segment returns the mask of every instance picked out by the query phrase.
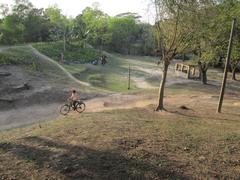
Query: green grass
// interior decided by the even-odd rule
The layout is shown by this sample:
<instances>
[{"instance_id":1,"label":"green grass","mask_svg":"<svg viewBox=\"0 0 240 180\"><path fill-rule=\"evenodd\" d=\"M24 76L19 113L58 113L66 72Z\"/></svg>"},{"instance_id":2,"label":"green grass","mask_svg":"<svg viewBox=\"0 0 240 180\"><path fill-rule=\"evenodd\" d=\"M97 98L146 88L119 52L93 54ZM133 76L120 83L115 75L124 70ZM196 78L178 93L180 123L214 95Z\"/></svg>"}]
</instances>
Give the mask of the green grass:
<instances>
[{"instance_id":1,"label":"green grass","mask_svg":"<svg viewBox=\"0 0 240 180\"><path fill-rule=\"evenodd\" d=\"M128 91L128 68L130 64L132 72L131 73L132 77L143 78L150 76L147 73L137 69L136 66L142 65L146 68L150 68L154 67L156 62L158 58L154 57L146 57L128 56L124 56L117 54L111 54L104 52L108 57L107 60L108 61L107 65L103 66L99 65L95 66L90 64L91 59L96 59L100 57L99 51L89 48L82 49L79 45L73 44L72 45L68 45L67 50L64 54L65 54L65 60L74 62L72 63L65 63L64 67L73 75L80 80L87 82L96 87L102 88L108 90L118 92L124 92ZM32 45L42 53L57 61L59 61L63 46L63 42L53 42L49 43L37 43ZM137 87L132 78L131 83L131 89L136 91ZM75 62L81 62L79 64Z\"/></svg>"},{"instance_id":2,"label":"green grass","mask_svg":"<svg viewBox=\"0 0 240 180\"><path fill-rule=\"evenodd\" d=\"M140 56L126 55L118 54L114 53L112 54L121 59L126 59L128 63L130 60L130 64L132 60L133 62L134 60L140 62L138 61L145 63L157 63L159 61L159 57L149 56Z\"/></svg>"},{"instance_id":3,"label":"green grass","mask_svg":"<svg viewBox=\"0 0 240 180\"><path fill-rule=\"evenodd\" d=\"M91 48L82 48L80 45L76 44L69 44L66 46L66 50L64 53L64 60L66 61L82 63L89 63L91 60L96 59L100 57L100 53L97 51ZM36 43L32 46L42 53L55 60L58 61L61 59L61 54L63 51L63 42L51 42L47 43Z\"/></svg>"},{"instance_id":4,"label":"green grass","mask_svg":"<svg viewBox=\"0 0 240 180\"><path fill-rule=\"evenodd\" d=\"M76 66L69 65L65 65L64 67L77 78L81 80L89 83L95 87L97 87L105 89L116 92L124 92L128 90L128 82L127 75L125 75L119 72L119 68L123 71L124 71L121 67L115 66L110 66L108 65L104 67L99 65L100 66L88 65L74 65ZM137 88L136 87L133 81L131 81L133 90ZM118 72L120 73L115 73Z\"/></svg>"},{"instance_id":5,"label":"green grass","mask_svg":"<svg viewBox=\"0 0 240 180\"><path fill-rule=\"evenodd\" d=\"M13 46L15 47L10 47L2 50L1 52L0 50L0 65L24 65L30 67L34 70L38 70L38 66L39 67L37 59L32 53L26 46Z\"/></svg>"}]
</instances>

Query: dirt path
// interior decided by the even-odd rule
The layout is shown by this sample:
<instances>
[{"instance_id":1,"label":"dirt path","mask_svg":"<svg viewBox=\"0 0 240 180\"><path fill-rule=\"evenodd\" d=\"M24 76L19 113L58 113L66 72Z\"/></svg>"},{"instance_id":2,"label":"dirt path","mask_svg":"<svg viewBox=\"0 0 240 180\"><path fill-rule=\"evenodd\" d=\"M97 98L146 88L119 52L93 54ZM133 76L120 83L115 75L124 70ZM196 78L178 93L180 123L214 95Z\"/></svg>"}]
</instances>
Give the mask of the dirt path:
<instances>
[{"instance_id":1,"label":"dirt path","mask_svg":"<svg viewBox=\"0 0 240 180\"><path fill-rule=\"evenodd\" d=\"M86 102L87 108L86 112L99 112L107 110L122 109L129 109L137 107L144 107L151 104L154 104L156 99L154 99L150 96L145 95L126 95L118 94L114 94L106 97L98 98L93 99Z\"/></svg>"},{"instance_id":2,"label":"dirt path","mask_svg":"<svg viewBox=\"0 0 240 180\"><path fill-rule=\"evenodd\" d=\"M5 111L1 111L0 116L0 131L14 128L23 126L29 124L41 122L55 119L59 117L64 117L59 113L59 109L62 104L60 103L53 103L55 104L39 105L35 105L28 107L16 109ZM151 104L155 103L153 98L148 96L144 96L134 95L113 94L104 97L91 99L92 100L85 101L87 107L85 111L90 113L99 112L107 110L122 109L128 109L136 107L144 107ZM79 115L75 111L70 113L72 114Z\"/></svg>"},{"instance_id":3,"label":"dirt path","mask_svg":"<svg viewBox=\"0 0 240 180\"><path fill-rule=\"evenodd\" d=\"M29 124L45 121L53 119L55 119L60 116L59 115L58 111L60 104L49 104L51 105L39 106L41 105L36 105L28 107L17 109L10 110L6 111L1 111L0 116L0 131L14 128L23 126Z\"/></svg>"},{"instance_id":4,"label":"dirt path","mask_svg":"<svg viewBox=\"0 0 240 180\"><path fill-rule=\"evenodd\" d=\"M145 78L137 77L132 77L132 79L136 84L137 87L141 89L153 89L158 88L154 86L147 82L146 83L146 79Z\"/></svg>"},{"instance_id":5,"label":"dirt path","mask_svg":"<svg viewBox=\"0 0 240 180\"><path fill-rule=\"evenodd\" d=\"M52 104L51 102L47 105L34 105L26 107L22 107L17 109L4 111L0 112L0 130L4 130L18 127L33 123L56 119L57 118L62 116L59 113L59 107L62 105L56 103ZM87 106L86 112L92 113L96 112L100 112L105 110L122 109L128 109L136 107L144 107L148 105L156 103L154 99L148 96L138 95L140 94L134 95L124 95L119 93L112 94L108 94L101 98L96 98L85 102ZM51 59L43 55L33 48L31 48L35 55L41 58L41 60L49 62L63 71L72 81L77 82L82 85L91 86L85 83L78 80L74 77L68 72L59 64ZM155 88L155 87L148 83L145 78L138 77L134 77L136 82L137 82L138 86L144 89ZM152 72L150 68L140 69L150 74ZM153 75L159 76L160 71L157 72ZM77 113L73 112L74 114L78 115ZM38 87L43 89L44 87Z\"/></svg>"},{"instance_id":6,"label":"dirt path","mask_svg":"<svg viewBox=\"0 0 240 180\"><path fill-rule=\"evenodd\" d=\"M43 121L55 119L60 116L59 111L60 104L55 103L50 101L48 105L37 105L37 101L35 106L34 104L31 106L18 108L18 109L3 111L0 114L0 130L8 129L17 127L22 126L28 124L35 123ZM127 109L137 107L144 107L151 104L156 104L155 99L149 96L143 96L142 94L132 95L124 95L120 93L109 93L111 91L103 91L108 93L102 98L97 98L87 101L86 102L87 108L86 112L98 112L106 110L121 109ZM79 85L83 85L92 89L98 89L93 87L88 83L81 81L76 78L57 62L39 52L31 46L29 46L30 49L36 56L40 58L43 63L46 62L46 66L49 65L54 65L53 70L56 66L61 72L64 72L63 76L66 75L70 80L79 84ZM160 69L155 64L151 63L147 63L147 66L142 67L142 62L134 60L134 65L137 70L143 72L149 76L155 76L160 77ZM148 89L157 88L146 81L146 77L137 76L132 78L136 83L138 87L144 89ZM169 76L166 84L171 84L183 82L183 80L175 77ZM37 89L44 88L44 84L42 87L38 87ZM52 86L58 86L57 83ZM8 46L4 48L9 48Z\"/></svg>"}]
</instances>

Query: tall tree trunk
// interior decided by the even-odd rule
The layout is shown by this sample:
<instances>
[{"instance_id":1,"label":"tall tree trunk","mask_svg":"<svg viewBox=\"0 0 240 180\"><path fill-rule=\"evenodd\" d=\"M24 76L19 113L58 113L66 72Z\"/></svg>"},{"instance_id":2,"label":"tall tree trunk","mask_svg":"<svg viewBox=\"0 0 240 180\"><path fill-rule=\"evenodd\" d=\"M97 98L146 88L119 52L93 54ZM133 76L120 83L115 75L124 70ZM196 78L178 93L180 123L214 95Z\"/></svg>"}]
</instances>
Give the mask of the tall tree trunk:
<instances>
[{"instance_id":1,"label":"tall tree trunk","mask_svg":"<svg viewBox=\"0 0 240 180\"><path fill-rule=\"evenodd\" d=\"M64 34L64 41L63 50L66 51L66 36Z\"/></svg>"},{"instance_id":2,"label":"tall tree trunk","mask_svg":"<svg viewBox=\"0 0 240 180\"><path fill-rule=\"evenodd\" d=\"M64 32L63 42L64 40L63 44L64 42L63 47L63 51L66 51L66 31L64 31Z\"/></svg>"},{"instance_id":3,"label":"tall tree trunk","mask_svg":"<svg viewBox=\"0 0 240 180\"><path fill-rule=\"evenodd\" d=\"M236 74L237 68L233 68L232 71L232 80L236 80Z\"/></svg>"},{"instance_id":4,"label":"tall tree trunk","mask_svg":"<svg viewBox=\"0 0 240 180\"><path fill-rule=\"evenodd\" d=\"M202 82L202 84L207 84L207 76L208 64L203 63L199 61L198 63L199 71L199 76Z\"/></svg>"},{"instance_id":5,"label":"tall tree trunk","mask_svg":"<svg viewBox=\"0 0 240 180\"><path fill-rule=\"evenodd\" d=\"M207 71L206 70L202 70L201 74L201 78L202 84L207 84Z\"/></svg>"},{"instance_id":6,"label":"tall tree trunk","mask_svg":"<svg viewBox=\"0 0 240 180\"><path fill-rule=\"evenodd\" d=\"M163 59L163 66L162 77L159 90L159 100L158 105L156 109L156 111L160 111L164 110L164 106L163 102L164 98L164 92L166 80L168 70L169 62L165 59Z\"/></svg>"}]
</instances>

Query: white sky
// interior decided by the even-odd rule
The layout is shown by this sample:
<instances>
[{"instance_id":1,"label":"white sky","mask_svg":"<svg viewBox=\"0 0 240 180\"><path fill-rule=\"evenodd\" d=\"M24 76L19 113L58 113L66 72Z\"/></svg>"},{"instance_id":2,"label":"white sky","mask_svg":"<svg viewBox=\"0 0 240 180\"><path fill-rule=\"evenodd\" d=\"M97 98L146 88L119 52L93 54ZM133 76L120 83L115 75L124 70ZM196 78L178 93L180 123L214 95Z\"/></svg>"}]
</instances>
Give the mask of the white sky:
<instances>
[{"instance_id":1,"label":"white sky","mask_svg":"<svg viewBox=\"0 0 240 180\"><path fill-rule=\"evenodd\" d=\"M143 18L142 20L146 22L153 22L154 19L153 14L154 14L153 10L148 10L150 9L149 7L151 0L30 0L36 7L41 8L46 8L50 6L51 5L57 4L60 9L62 9L63 14L74 17L82 12L82 10L86 8L87 6L91 6L95 2L99 2L100 4L100 9L106 13L112 16L125 12L132 12L140 14ZM13 2L13 0L0 0L1 5L3 3L11 5Z\"/></svg>"}]
</instances>

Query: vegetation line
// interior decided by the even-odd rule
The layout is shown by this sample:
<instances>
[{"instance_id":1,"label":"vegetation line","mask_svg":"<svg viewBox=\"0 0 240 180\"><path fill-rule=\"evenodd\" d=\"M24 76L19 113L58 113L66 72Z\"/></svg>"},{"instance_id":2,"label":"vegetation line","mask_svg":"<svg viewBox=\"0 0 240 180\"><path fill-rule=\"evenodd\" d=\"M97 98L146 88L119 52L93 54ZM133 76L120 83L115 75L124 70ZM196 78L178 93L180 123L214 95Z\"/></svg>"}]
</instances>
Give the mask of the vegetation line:
<instances>
[{"instance_id":1,"label":"vegetation line","mask_svg":"<svg viewBox=\"0 0 240 180\"><path fill-rule=\"evenodd\" d=\"M77 83L85 86L91 86L90 84L79 80L76 78L70 73L61 65L57 62L46 56L47 55L42 54L31 45L28 46L32 49L32 50L35 55L39 56L44 59L50 62L55 65L60 69L71 79Z\"/></svg>"}]
</instances>

